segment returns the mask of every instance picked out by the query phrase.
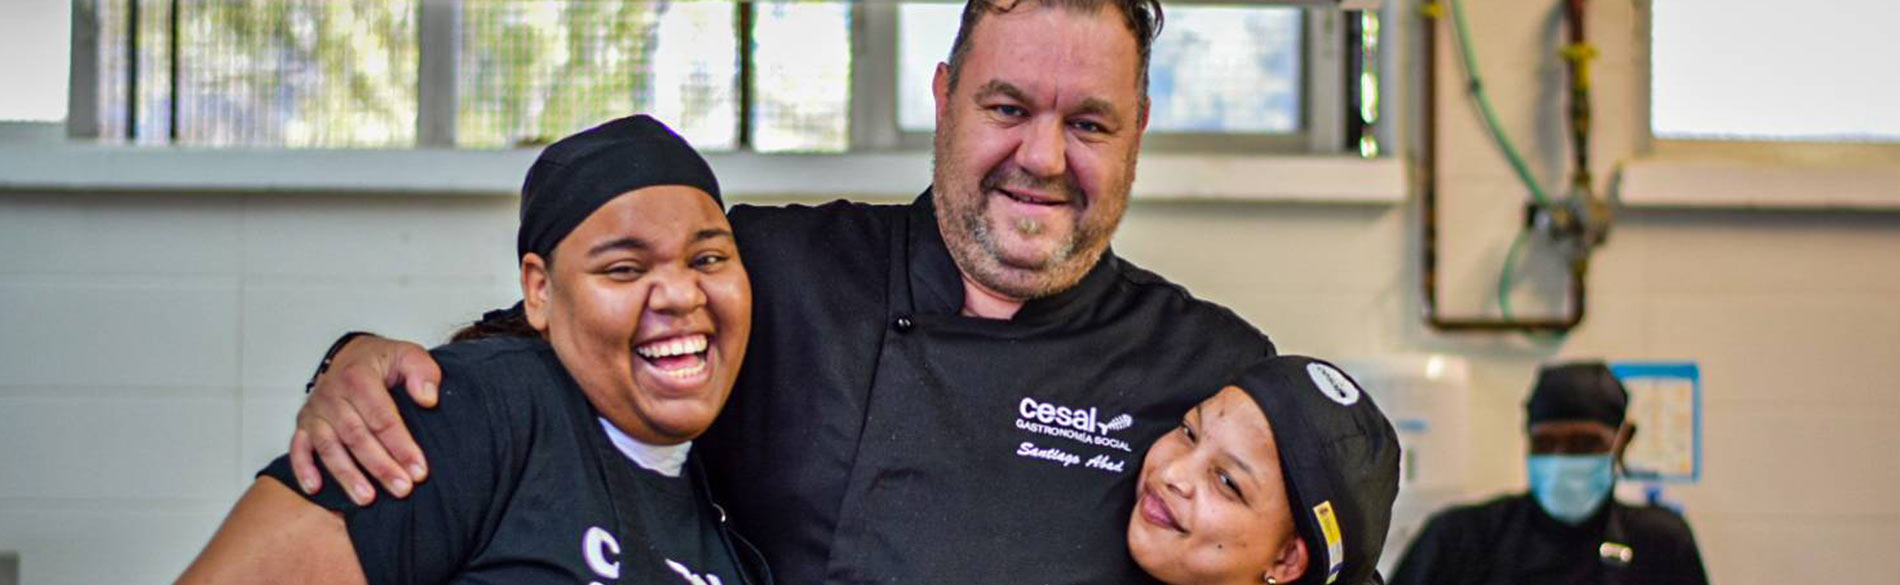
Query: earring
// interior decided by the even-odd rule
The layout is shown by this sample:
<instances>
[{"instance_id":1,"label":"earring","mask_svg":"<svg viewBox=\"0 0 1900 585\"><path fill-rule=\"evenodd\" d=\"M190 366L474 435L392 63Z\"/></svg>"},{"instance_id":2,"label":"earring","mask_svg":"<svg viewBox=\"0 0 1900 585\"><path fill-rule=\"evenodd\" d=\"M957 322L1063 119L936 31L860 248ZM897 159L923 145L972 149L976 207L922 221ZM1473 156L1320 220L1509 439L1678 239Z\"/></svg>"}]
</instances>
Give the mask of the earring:
<instances>
[{"instance_id":1,"label":"earring","mask_svg":"<svg viewBox=\"0 0 1900 585\"><path fill-rule=\"evenodd\" d=\"M1266 576L1265 581L1267 585L1278 585L1277 581L1274 577L1270 576Z\"/></svg>"}]
</instances>

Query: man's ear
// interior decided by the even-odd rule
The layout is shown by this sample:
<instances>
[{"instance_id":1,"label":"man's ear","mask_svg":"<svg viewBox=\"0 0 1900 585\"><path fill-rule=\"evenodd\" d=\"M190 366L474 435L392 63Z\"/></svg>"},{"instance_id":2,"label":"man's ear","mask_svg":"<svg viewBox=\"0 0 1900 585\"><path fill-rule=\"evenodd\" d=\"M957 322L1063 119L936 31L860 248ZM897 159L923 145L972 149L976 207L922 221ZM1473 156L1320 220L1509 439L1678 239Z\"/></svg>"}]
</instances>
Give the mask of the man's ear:
<instances>
[{"instance_id":1,"label":"man's ear","mask_svg":"<svg viewBox=\"0 0 1900 585\"><path fill-rule=\"evenodd\" d=\"M1137 110L1137 125L1139 134L1145 134L1146 129L1150 121L1151 103L1149 96L1144 93L1139 100Z\"/></svg>"},{"instance_id":2,"label":"man's ear","mask_svg":"<svg viewBox=\"0 0 1900 585\"><path fill-rule=\"evenodd\" d=\"M1619 468L1623 465L1625 454L1636 432L1636 425L1631 422L1626 422L1618 430L1612 452L1613 460Z\"/></svg>"},{"instance_id":3,"label":"man's ear","mask_svg":"<svg viewBox=\"0 0 1900 585\"><path fill-rule=\"evenodd\" d=\"M530 326L537 331L546 334L548 327L548 318L551 281L548 265L542 257L534 253L527 253L522 258L520 268L521 285L525 315Z\"/></svg>"},{"instance_id":4,"label":"man's ear","mask_svg":"<svg viewBox=\"0 0 1900 585\"><path fill-rule=\"evenodd\" d=\"M1309 556L1306 542L1296 532L1281 548L1264 574L1262 581L1266 577L1272 577L1274 582L1284 584L1293 582L1303 575L1308 568Z\"/></svg>"},{"instance_id":5,"label":"man's ear","mask_svg":"<svg viewBox=\"0 0 1900 585\"><path fill-rule=\"evenodd\" d=\"M949 105L949 66L945 63L939 62L936 67L932 83L932 90L934 101L937 127L940 131L943 127L943 121Z\"/></svg>"}]
</instances>

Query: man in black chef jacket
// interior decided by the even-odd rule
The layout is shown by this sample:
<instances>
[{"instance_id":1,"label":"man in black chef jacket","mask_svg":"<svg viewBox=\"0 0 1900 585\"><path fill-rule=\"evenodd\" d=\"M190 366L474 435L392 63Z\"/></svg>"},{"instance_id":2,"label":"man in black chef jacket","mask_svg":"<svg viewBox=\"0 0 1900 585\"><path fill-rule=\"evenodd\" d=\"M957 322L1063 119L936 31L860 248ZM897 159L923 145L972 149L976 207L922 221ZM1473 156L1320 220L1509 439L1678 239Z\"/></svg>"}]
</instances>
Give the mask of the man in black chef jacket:
<instances>
[{"instance_id":1,"label":"man in black chef jacket","mask_svg":"<svg viewBox=\"0 0 1900 585\"><path fill-rule=\"evenodd\" d=\"M1445 511L1432 518L1410 547L1393 576L1392 585L1639 584L1699 585L1708 583L1696 545L1687 523L1673 511L1653 506L1633 507L1617 502L1612 494L1615 472L1636 429L1625 420L1629 394L1601 361L1559 365L1543 368L1526 406L1530 453L1527 462L1530 492Z\"/></svg>"},{"instance_id":2,"label":"man in black chef jacket","mask_svg":"<svg viewBox=\"0 0 1900 585\"><path fill-rule=\"evenodd\" d=\"M969 4L951 54L933 78L937 123L933 185L909 205L735 206L730 212L756 301L750 354L725 412L698 444L717 496L742 534L759 545L781 583L1149 583L1127 554L1124 535L1142 450L1241 368L1275 349L1266 337L1234 314L1118 257L1107 247L1127 204L1148 111L1146 62L1161 15L1157 0L976 1ZM382 419L385 381L425 387L434 369L418 346L361 336L343 346L326 374L300 414L299 440L314 444L341 484L370 485L341 452L345 445L385 487L418 474L403 469L422 460L399 427Z\"/></svg>"}]
</instances>

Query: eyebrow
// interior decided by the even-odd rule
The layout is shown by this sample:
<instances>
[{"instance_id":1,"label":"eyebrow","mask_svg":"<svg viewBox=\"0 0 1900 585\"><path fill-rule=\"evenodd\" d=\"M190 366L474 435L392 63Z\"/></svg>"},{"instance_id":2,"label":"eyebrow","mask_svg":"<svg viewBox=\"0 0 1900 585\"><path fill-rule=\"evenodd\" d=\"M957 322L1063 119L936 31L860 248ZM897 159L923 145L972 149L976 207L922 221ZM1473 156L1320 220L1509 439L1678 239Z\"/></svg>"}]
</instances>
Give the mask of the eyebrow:
<instances>
[{"instance_id":1,"label":"eyebrow","mask_svg":"<svg viewBox=\"0 0 1900 585\"><path fill-rule=\"evenodd\" d=\"M1099 98L1086 98L1081 104L1075 113L1087 115L1096 115L1118 121L1121 119L1115 107L1107 101Z\"/></svg>"},{"instance_id":2,"label":"eyebrow","mask_svg":"<svg viewBox=\"0 0 1900 585\"><path fill-rule=\"evenodd\" d=\"M596 245L588 250L586 256L591 257L614 251L645 251L653 247L649 242L630 236L616 239ZM725 238L734 240L734 235L730 230L722 228L709 228L696 231L690 239L688 243L695 243L711 239Z\"/></svg>"},{"instance_id":3,"label":"eyebrow","mask_svg":"<svg viewBox=\"0 0 1900 585\"><path fill-rule=\"evenodd\" d=\"M1225 456L1249 475L1257 478L1258 474L1250 465L1240 458L1230 453L1223 451L1223 455Z\"/></svg>"},{"instance_id":4,"label":"eyebrow","mask_svg":"<svg viewBox=\"0 0 1900 585\"><path fill-rule=\"evenodd\" d=\"M974 94L974 98L980 100L997 94L1001 94L1021 102L1027 102L1031 101L1025 91L1010 83L1000 80L991 80L986 83Z\"/></svg>"},{"instance_id":5,"label":"eyebrow","mask_svg":"<svg viewBox=\"0 0 1900 585\"><path fill-rule=\"evenodd\" d=\"M733 234L730 230L722 228L709 228L696 231L689 242L698 242L710 239L724 238L729 239L735 239Z\"/></svg>"},{"instance_id":6,"label":"eyebrow","mask_svg":"<svg viewBox=\"0 0 1900 585\"><path fill-rule=\"evenodd\" d=\"M622 237L596 245L589 249L586 255L590 257L614 251L644 251L652 247L648 242L634 237Z\"/></svg>"}]
</instances>

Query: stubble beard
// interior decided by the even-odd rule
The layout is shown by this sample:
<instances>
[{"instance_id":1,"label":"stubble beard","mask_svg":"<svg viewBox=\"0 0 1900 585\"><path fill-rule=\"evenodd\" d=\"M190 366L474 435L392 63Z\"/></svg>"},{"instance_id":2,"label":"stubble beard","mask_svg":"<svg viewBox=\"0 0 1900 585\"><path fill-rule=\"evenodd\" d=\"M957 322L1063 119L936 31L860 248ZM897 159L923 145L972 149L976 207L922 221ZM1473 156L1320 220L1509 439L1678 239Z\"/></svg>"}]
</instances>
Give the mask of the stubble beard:
<instances>
[{"instance_id":1,"label":"stubble beard","mask_svg":"<svg viewBox=\"0 0 1900 585\"><path fill-rule=\"evenodd\" d=\"M947 137L955 132L953 123L937 131L933 169L939 230L954 261L968 279L992 292L1022 301L1050 296L1074 287L1099 260L1122 216L1119 210L1096 222L1078 210L1068 236L1038 262L1029 263L1006 260L997 229L989 220L989 190L999 186L1025 184L1063 190L1074 201L1081 201L1082 191L1073 179L1037 180L998 166L973 185L957 183L952 177L969 177L968 163L954 156ZM999 229L1009 229L1026 238L1041 234L1049 227L1036 218L1018 218L1013 224ZM1133 160L1128 160L1128 175L1117 182L1124 193L1104 193L1086 200L1088 205L1104 204L1121 196L1125 202L1125 190L1132 184Z\"/></svg>"}]
</instances>

